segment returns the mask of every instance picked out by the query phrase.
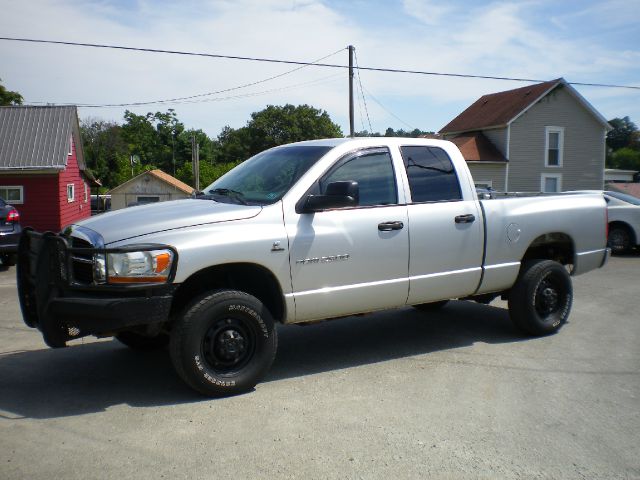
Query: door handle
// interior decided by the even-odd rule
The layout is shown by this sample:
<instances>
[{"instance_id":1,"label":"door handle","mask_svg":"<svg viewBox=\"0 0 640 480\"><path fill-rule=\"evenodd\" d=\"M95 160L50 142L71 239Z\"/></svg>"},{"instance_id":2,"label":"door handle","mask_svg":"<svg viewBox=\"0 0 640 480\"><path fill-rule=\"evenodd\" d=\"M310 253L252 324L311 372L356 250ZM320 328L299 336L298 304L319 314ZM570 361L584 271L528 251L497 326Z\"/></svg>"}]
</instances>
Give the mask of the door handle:
<instances>
[{"instance_id":1,"label":"door handle","mask_svg":"<svg viewBox=\"0 0 640 480\"><path fill-rule=\"evenodd\" d=\"M388 222L385 222L378 224L378 230L380 231L384 231L401 230L404 226L404 225L402 221L392 221Z\"/></svg>"},{"instance_id":2,"label":"door handle","mask_svg":"<svg viewBox=\"0 0 640 480\"><path fill-rule=\"evenodd\" d=\"M455 217L455 223L473 223L475 220L475 216L472 214L468 214L464 215L460 215Z\"/></svg>"}]
</instances>

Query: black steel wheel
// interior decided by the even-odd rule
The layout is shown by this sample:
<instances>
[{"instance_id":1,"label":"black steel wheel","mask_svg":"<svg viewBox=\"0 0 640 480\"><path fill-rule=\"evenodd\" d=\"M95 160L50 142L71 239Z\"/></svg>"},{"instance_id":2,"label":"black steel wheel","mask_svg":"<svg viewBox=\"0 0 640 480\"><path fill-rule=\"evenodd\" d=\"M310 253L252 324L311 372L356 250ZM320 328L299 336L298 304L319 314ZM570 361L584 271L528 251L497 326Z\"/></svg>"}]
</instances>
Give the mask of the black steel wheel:
<instances>
[{"instance_id":1,"label":"black steel wheel","mask_svg":"<svg viewBox=\"0 0 640 480\"><path fill-rule=\"evenodd\" d=\"M611 227L608 237L608 245L611 249L613 254L625 254L629 252L632 247L631 234L628 228L621 226L618 225Z\"/></svg>"},{"instance_id":2,"label":"black steel wheel","mask_svg":"<svg viewBox=\"0 0 640 480\"><path fill-rule=\"evenodd\" d=\"M273 363L277 347L277 334L271 314L257 298L243 292L227 290L207 294L194 301L177 321L172 330L170 346L172 361L179 376L191 387L204 395L216 397L240 393L250 390L262 379Z\"/></svg>"},{"instance_id":3,"label":"black steel wheel","mask_svg":"<svg viewBox=\"0 0 640 480\"><path fill-rule=\"evenodd\" d=\"M516 327L529 334L538 336L555 333L566 321L569 315L572 303L572 286L571 279L566 269L559 263L549 260L536 260L523 265L519 276L515 284L509 293L508 302L510 316Z\"/></svg>"}]
</instances>

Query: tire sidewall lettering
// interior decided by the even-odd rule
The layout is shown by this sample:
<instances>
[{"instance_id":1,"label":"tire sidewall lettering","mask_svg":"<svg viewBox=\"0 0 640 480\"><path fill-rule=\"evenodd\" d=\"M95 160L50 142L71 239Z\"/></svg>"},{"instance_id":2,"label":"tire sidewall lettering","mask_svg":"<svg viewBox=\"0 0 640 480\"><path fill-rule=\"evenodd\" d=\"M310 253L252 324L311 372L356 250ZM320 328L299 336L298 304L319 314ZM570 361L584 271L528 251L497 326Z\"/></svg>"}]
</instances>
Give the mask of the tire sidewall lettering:
<instances>
[{"instance_id":1,"label":"tire sidewall lettering","mask_svg":"<svg viewBox=\"0 0 640 480\"><path fill-rule=\"evenodd\" d=\"M257 323L261 331L264 338L269 338L269 332L267 327L260 315L256 311L249 307L245 305L236 304L232 304L228 306L228 311L231 313L240 312L245 313L251 316Z\"/></svg>"}]
</instances>

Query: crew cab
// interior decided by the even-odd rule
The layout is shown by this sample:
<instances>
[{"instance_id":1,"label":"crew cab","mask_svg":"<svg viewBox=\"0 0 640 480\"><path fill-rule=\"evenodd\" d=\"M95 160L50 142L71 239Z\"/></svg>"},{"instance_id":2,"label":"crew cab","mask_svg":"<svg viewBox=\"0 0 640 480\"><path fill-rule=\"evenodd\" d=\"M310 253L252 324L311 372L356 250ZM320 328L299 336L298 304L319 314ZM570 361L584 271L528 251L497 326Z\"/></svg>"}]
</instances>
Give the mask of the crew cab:
<instances>
[{"instance_id":1,"label":"crew cab","mask_svg":"<svg viewBox=\"0 0 640 480\"><path fill-rule=\"evenodd\" d=\"M508 299L509 314L516 326L529 336L555 333L568 318L573 299L571 277L600 267L608 260L606 204L601 194L584 194L479 200L467 164L453 143L439 140L391 138L315 140L276 147L254 156L208 186L197 198L140 206L103 214L72 225L60 233L25 231L20 246L17 276L22 311L26 325L39 328L48 346L63 347L67 341L87 335L113 336L133 348L155 348L169 344L172 361L180 377L196 391L212 396L235 394L253 388L269 370L277 351L277 324L297 324L405 306L432 310L455 298L487 302L499 295Z\"/></svg>"}]
</instances>

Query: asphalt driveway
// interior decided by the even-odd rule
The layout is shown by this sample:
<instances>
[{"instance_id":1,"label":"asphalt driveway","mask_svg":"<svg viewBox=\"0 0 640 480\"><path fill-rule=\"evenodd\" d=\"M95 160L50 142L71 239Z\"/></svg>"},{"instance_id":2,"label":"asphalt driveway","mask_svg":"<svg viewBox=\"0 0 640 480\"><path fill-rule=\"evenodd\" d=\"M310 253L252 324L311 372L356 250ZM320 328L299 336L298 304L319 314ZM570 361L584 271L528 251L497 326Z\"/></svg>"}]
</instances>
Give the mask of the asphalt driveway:
<instances>
[{"instance_id":1,"label":"asphalt driveway","mask_svg":"<svg viewBox=\"0 0 640 480\"><path fill-rule=\"evenodd\" d=\"M0 479L173 478L555 478L640 478L640 256L614 257L605 268L574 279L575 299L569 323L556 335L544 338L524 338L510 325L504 302L496 301L489 306L454 301L438 313L428 314L407 308L304 327L280 327L280 350L268 378L249 394L218 400L204 399L184 386L172 369L167 351L139 354L111 340L84 339L63 350L48 350L37 332L22 324L15 291L14 270L0 267Z\"/></svg>"}]
</instances>

